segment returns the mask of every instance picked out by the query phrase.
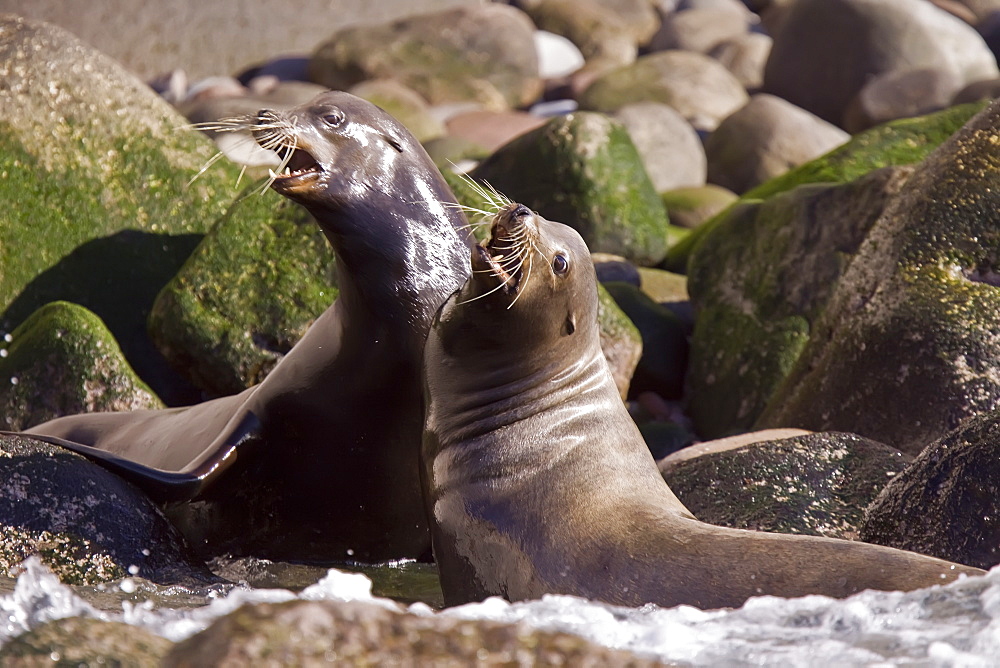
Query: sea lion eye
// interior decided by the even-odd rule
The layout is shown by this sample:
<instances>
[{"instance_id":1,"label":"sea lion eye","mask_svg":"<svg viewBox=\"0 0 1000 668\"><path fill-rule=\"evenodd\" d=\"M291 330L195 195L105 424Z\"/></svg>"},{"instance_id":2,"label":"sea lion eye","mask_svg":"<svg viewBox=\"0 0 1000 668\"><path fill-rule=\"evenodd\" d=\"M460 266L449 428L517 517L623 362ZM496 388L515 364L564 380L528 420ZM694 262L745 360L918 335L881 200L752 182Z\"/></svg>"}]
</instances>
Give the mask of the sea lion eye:
<instances>
[{"instance_id":1,"label":"sea lion eye","mask_svg":"<svg viewBox=\"0 0 1000 668\"><path fill-rule=\"evenodd\" d=\"M345 119L345 116L343 112L339 110L335 110L322 116L322 118L325 123L331 127L335 128L341 125Z\"/></svg>"},{"instance_id":2,"label":"sea lion eye","mask_svg":"<svg viewBox=\"0 0 1000 668\"><path fill-rule=\"evenodd\" d=\"M552 267L555 274L562 275L566 273L569 269L569 262L565 255L560 253L555 255L552 261Z\"/></svg>"}]
</instances>

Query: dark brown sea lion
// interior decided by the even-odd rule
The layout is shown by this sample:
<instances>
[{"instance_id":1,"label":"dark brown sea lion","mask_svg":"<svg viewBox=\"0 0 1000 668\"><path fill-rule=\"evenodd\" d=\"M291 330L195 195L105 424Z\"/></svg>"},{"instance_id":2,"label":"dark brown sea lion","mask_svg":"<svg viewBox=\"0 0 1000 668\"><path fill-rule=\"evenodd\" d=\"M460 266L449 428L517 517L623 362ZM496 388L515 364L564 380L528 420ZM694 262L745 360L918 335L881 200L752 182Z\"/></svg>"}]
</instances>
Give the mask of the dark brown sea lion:
<instances>
[{"instance_id":1,"label":"dark brown sea lion","mask_svg":"<svg viewBox=\"0 0 1000 668\"><path fill-rule=\"evenodd\" d=\"M340 296L262 383L239 394L180 409L67 416L33 427L27 433L87 455L131 479L155 498L174 505L168 513L202 554L233 553L294 560L378 560L419 556L429 551L429 534L420 497L419 454L423 417L420 375L423 342L438 307L468 277L468 224L434 164L408 131L380 108L344 92L328 92L289 112L262 111L253 119L236 119L229 128L250 132L261 146L278 152L282 163L270 187L306 207L321 225L337 256Z\"/></svg>"},{"instance_id":2,"label":"dark brown sea lion","mask_svg":"<svg viewBox=\"0 0 1000 668\"><path fill-rule=\"evenodd\" d=\"M596 278L588 249L578 234L569 227L543 219L520 204L505 203L494 219L491 242L472 251L472 277L444 306L428 338L424 366L427 413L423 448L425 492L445 600L450 606L498 594L512 600L537 598L546 593L570 594L632 607L651 602L662 606L735 607L754 595L800 596L812 593L841 597L866 589L907 590L948 582L963 574L982 574L979 570L913 553L849 541L722 528L697 521L669 489L620 399L598 344Z\"/></svg>"}]
</instances>

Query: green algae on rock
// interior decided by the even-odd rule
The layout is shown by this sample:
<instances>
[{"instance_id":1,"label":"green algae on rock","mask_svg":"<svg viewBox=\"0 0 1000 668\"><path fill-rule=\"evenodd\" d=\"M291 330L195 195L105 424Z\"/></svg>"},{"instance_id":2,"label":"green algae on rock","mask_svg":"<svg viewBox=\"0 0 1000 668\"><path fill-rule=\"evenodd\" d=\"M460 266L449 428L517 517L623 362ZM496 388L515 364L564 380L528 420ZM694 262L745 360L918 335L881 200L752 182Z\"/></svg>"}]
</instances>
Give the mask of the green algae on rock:
<instances>
[{"instance_id":1,"label":"green algae on rock","mask_svg":"<svg viewBox=\"0 0 1000 668\"><path fill-rule=\"evenodd\" d=\"M0 429L17 431L63 415L99 411L121 411L161 408L162 403L135 373L124 358L117 343L100 318L84 307L66 302L55 302L44 306L34 313L0 344Z\"/></svg>"},{"instance_id":2,"label":"green algae on rock","mask_svg":"<svg viewBox=\"0 0 1000 668\"><path fill-rule=\"evenodd\" d=\"M702 437L715 438L751 429L791 371L812 334L812 324L821 315L849 260L888 203L899 192L911 171L907 168L879 170L846 185L816 184L801 187L756 204L745 203L733 208L697 249L691 260L688 287L697 315L692 341L687 401L690 416ZM779 426L802 426L791 422Z\"/></svg>"},{"instance_id":3,"label":"green algae on rock","mask_svg":"<svg viewBox=\"0 0 1000 668\"><path fill-rule=\"evenodd\" d=\"M601 347L620 395L623 399L628 395L631 381L642 355L642 339L639 331L631 320L617 304L615 300L602 285L598 285L598 319Z\"/></svg>"},{"instance_id":4,"label":"green algae on rock","mask_svg":"<svg viewBox=\"0 0 1000 668\"><path fill-rule=\"evenodd\" d=\"M985 106L984 101L957 106L925 116L894 121L857 134L841 146L822 156L791 170L752 189L740 197L739 202L751 202L763 200L801 185L813 183L847 183L879 168L917 164L958 130ZM662 266L672 271L686 272L689 258L694 249L728 214L728 210L716 215L671 247Z\"/></svg>"},{"instance_id":5,"label":"green algae on rock","mask_svg":"<svg viewBox=\"0 0 1000 668\"><path fill-rule=\"evenodd\" d=\"M341 29L316 49L309 63L309 75L312 80L330 88L346 89L366 79L393 78L415 90L432 104L475 101L495 109L524 106L535 101L542 89L533 37L534 27L526 15L515 8L496 4L451 9L402 19L385 24L353 26Z\"/></svg>"},{"instance_id":6,"label":"green algae on rock","mask_svg":"<svg viewBox=\"0 0 1000 668\"><path fill-rule=\"evenodd\" d=\"M755 530L855 539L862 521L864 509L892 478L907 466L909 458L886 445L848 433L827 432L757 442L734 449L708 453L672 464L669 458L660 463L664 478L682 501L700 520L716 525Z\"/></svg>"},{"instance_id":7,"label":"green algae on rock","mask_svg":"<svg viewBox=\"0 0 1000 668\"><path fill-rule=\"evenodd\" d=\"M624 127L604 114L578 112L553 119L537 129L521 135L499 149L472 172L474 179L488 182L513 200L523 203L547 218L570 225L580 233L592 251L620 255L637 264L652 265L663 259L672 232L664 207L645 170L640 157Z\"/></svg>"},{"instance_id":8,"label":"green algae on rock","mask_svg":"<svg viewBox=\"0 0 1000 668\"><path fill-rule=\"evenodd\" d=\"M994 102L921 163L872 227L837 284L792 372L773 396L757 424L845 430L873 438L912 454L956 427L965 418L1000 406L1000 295L997 269L1000 261L1000 102Z\"/></svg>"},{"instance_id":9,"label":"green algae on rock","mask_svg":"<svg viewBox=\"0 0 1000 668\"><path fill-rule=\"evenodd\" d=\"M0 20L0 152L0 329L7 332L44 304L59 299L83 304L103 318L140 374L158 390L170 382L167 368L145 336L145 318L157 293L181 265L201 236L231 203L237 167L219 164L189 185L191 179L216 151L211 142L199 133L185 129L186 120L129 71L60 28L7 15Z\"/></svg>"},{"instance_id":10,"label":"green algae on rock","mask_svg":"<svg viewBox=\"0 0 1000 668\"><path fill-rule=\"evenodd\" d=\"M150 334L163 355L206 393L216 396L235 394L259 382L303 335L314 321L337 297L334 255L319 226L302 207L269 192L257 196L258 186L247 190L218 222L156 300L149 321Z\"/></svg>"}]
</instances>

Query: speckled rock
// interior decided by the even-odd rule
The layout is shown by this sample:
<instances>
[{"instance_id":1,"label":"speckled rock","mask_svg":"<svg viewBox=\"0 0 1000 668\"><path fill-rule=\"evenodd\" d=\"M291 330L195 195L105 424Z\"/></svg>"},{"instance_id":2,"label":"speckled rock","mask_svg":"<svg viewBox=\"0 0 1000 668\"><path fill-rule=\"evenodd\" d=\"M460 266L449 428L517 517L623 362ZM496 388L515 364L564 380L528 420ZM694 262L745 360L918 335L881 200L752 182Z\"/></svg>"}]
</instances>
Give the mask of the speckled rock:
<instances>
[{"instance_id":1,"label":"speckled rock","mask_svg":"<svg viewBox=\"0 0 1000 668\"><path fill-rule=\"evenodd\" d=\"M744 203L731 210L716 229L702 241L691 258L688 287L698 316L692 340L688 390L688 411L702 437L715 438L752 428L796 363L849 260L888 203L896 196L910 173L906 168L885 168L846 185L815 184L798 188L756 204ZM794 420L767 423L775 427L808 427Z\"/></svg>"},{"instance_id":2,"label":"speckled rock","mask_svg":"<svg viewBox=\"0 0 1000 668\"><path fill-rule=\"evenodd\" d=\"M99 411L121 411L162 408L163 404L136 375L124 358L116 341L100 319L86 308L66 302L54 302L39 309L9 335L10 341L0 342L0 429L18 431L62 415Z\"/></svg>"},{"instance_id":3,"label":"speckled rock","mask_svg":"<svg viewBox=\"0 0 1000 668\"><path fill-rule=\"evenodd\" d=\"M927 67L918 69L890 71L874 77L867 81L847 107L842 124L848 132L855 133L892 120L923 115L949 107L954 96L963 86L963 81L956 72L947 69Z\"/></svg>"},{"instance_id":4,"label":"speckled rock","mask_svg":"<svg viewBox=\"0 0 1000 668\"><path fill-rule=\"evenodd\" d=\"M396 80L388 79L375 79L362 82L352 87L348 92L369 101L388 112L405 126L418 141L424 142L445 135L445 129L442 123L431 114L427 101L417 92Z\"/></svg>"},{"instance_id":5,"label":"speckled rock","mask_svg":"<svg viewBox=\"0 0 1000 668\"><path fill-rule=\"evenodd\" d=\"M0 663L11 668L48 665L67 666L128 666L132 668L155 668L173 645L170 641L134 625L82 617L71 617L46 623L5 643L0 650Z\"/></svg>"},{"instance_id":6,"label":"speckled rock","mask_svg":"<svg viewBox=\"0 0 1000 668\"><path fill-rule=\"evenodd\" d=\"M757 424L761 426L796 426L817 430L836 429L861 434L914 454L971 416L1000 406L1000 298L997 255L1000 231L1000 102L994 102L921 163L887 210L869 232L813 328L809 343Z\"/></svg>"},{"instance_id":7,"label":"speckled rock","mask_svg":"<svg viewBox=\"0 0 1000 668\"><path fill-rule=\"evenodd\" d=\"M1000 471L1000 412L994 411L969 419L954 431L927 446L913 462L887 485L867 509L861 531L861 540L913 551L987 569L1000 563L1000 516L998 510Z\"/></svg>"},{"instance_id":8,"label":"speckled rock","mask_svg":"<svg viewBox=\"0 0 1000 668\"><path fill-rule=\"evenodd\" d=\"M737 448L705 453L697 457L672 461L669 457L660 463L664 478L683 503L703 522L729 527L783 533L815 535L855 540L866 507L885 485L907 465L909 458L886 445L851 434L827 432L757 442Z\"/></svg>"},{"instance_id":9,"label":"speckled rock","mask_svg":"<svg viewBox=\"0 0 1000 668\"><path fill-rule=\"evenodd\" d=\"M697 187L705 184L707 165L705 150L698 134L684 118L670 106L654 102L641 102L624 106L615 113L614 117L626 127L654 187L659 192L684 187Z\"/></svg>"},{"instance_id":10,"label":"speckled rock","mask_svg":"<svg viewBox=\"0 0 1000 668\"><path fill-rule=\"evenodd\" d=\"M498 150L472 172L474 178L487 181L510 198L523 203L547 218L568 224L579 231L592 251L621 255L638 264L654 264L662 259L666 251L670 229L664 207L646 173L640 157L624 127L601 114L579 112L552 119L543 126L519 137Z\"/></svg>"},{"instance_id":11,"label":"speckled rock","mask_svg":"<svg viewBox=\"0 0 1000 668\"><path fill-rule=\"evenodd\" d=\"M636 326L642 338L642 355L632 377L631 390L632 395L645 391L652 391L667 399L677 399L682 396L688 356L687 332L684 322L668 309L654 301L637 287L626 283L609 282L604 285L620 308Z\"/></svg>"},{"instance_id":12,"label":"speckled rock","mask_svg":"<svg viewBox=\"0 0 1000 668\"><path fill-rule=\"evenodd\" d=\"M661 193L661 197L666 207L671 224L685 228L695 228L718 214L734 203L738 199L737 195L730 190L714 184L708 184L697 187L676 188Z\"/></svg>"},{"instance_id":13,"label":"speckled rock","mask_svg":"<svg viewBox=\"0 0 1000 668\"><path fill-rule=\"evenodd\" d=\"M183 539L152 502L135 487L81 456L58 447L15 434L0 434L0 570L9 571L34 553L67 584L90 584L119 579L132 573L160 583L201 584L216 580L202 563L193 558Z\"/></svg>"},{"instance_id":14,"label":"speckled rock","mask_svg":"<svg viewBox=\"0 0 1000 668\"><path fill-rule=\"evenodd\" d=\"M237 200L157 298L149 320L150 333L163 355L208 395L230 395L260 382L337 296L334 256L322 232L305 210L270 191L259 196L251 190Z\"/></svg>"},{"instance_id":15,"label":"speckled rock","mask_svg":"<svg viewBox=\"0 0 1000 668\"><path fill-rule=\"evenodd\" d=\"M601 347L620 395L623 399L628 395L631 381L642 354L642 341L641 334L628 316L623 312L614 299L603 286L599 286L598 318Z\"/></svg>"},{"instance_id":16,"label":"speckled rock","mask_svg":"<svg viewBox=\"0 0 1000 668\"><path fill-rule=\"evenodd\" d=\"M584 109L612 112L630 103L650 101L668 104L683 115L697 129L711 131L724 118L745 104L748 99L746 91L736 78L719 62L703 54L675 50L659 52L643 56L630 65L614 69L598 77L584 92L580 98L580 104Z\"/></svg>"},{"instance_id":17,"label":"speckled rock","mask_svg":"<svg viewBox=\"0 0 1000 668\"><path fill-rule=\"evenodd\" d=\"M833 123L840 123L847 106L869 78L884 72L925 67L939 67L954 71L966 83L997 76L996 59L974 28L929 3L906 0L798 0L786 9L765 70L764 90L785 99Z\"/></svg>"},{"instance_id":18,"label":"speckled rock","mask_svg":"<svg viewBox=\"0 0 1000 668\"><path fill-rule=\"evenodd\" d=\"M585 0L543 0L526 4L525 10L539 28L565 37L575 44L588 63L604 67L626 65L636 61L638 47L636 39L622 19L602 3Z\"/></svg>"},{"instance_id":19,"label":"speckled rock","mask_svg":"<svg viewBox=\"0 0 1000 668\"><path fill-rule=\"evenodd\" d=\"M475 100L497 109L523 106L536 100L542 89L534 40L535 25L521 11L505 5L485 4L480 6L459 8L402 19L390 23L353 26L338 31L316 49L310 62L309 73L313 81L334 89L346 89L364 80L378 78L395 78L419 93L431 104Z\"/></svg>"},{"instance_id":20,"label":"speckled rock","mask_svg":"<svg viewBox=\"0 0 1000 668\"><path fill-rule=\"evenodd\" d=\"M851 137L846 132L806 111L772 95L759 94L752 97L747 104L726 118L706 140L705 151L708 163L708 181L738 193L742 193L793 168L818 157L845 143Z\"/></svg>"},{"instance_id":21,"label":"speckled rock","mask_svg":"<svg viewBox=\"0 0 1000 668\"><path fill-rule=\"evenodd\" d=\"M802 184L827 182L846 183L879 168L892 165L908 165L921 161L934 149L947 139L983 107L984 103L972 103L918 118L895 121L858 134L844 144L825 155L806 163L764 183L744 194L742 199L749 201L766 199ZM725 215L720 213L670 248L662 267L673 271L686 272L688 259L693 248L724 219Z\"/></svg>"},{"instance_id":22,"label":"speckled rock","mask_svg":"<svg viewBox=\"0 0 1000 668\"><path fill-rule=\"evenodd\" d=\"M420 616L365 602L293 601L285 603L245 606L213 623L208 629L176 645L163 660L164 668L198 665L307 665L333 664L344 665L431 665L445 667L476 665L617 666L654 666L657 662L632 656L626 652L599 647L581 638L562 633L532 630L520 625L478 620L463 620L442 615Z\"/></svg>"},{"instance_id":23,"label":"speckled rock","mask_svg":"<svg viewBox=\"0 0 1000 668\"><path fill-rule=\"evenodd\" d=\"M220 165L189 185L189 181L216 151L211 142L199 133L179 131L188 122L131 73L60 28L7 16L0 18L0 108L4 109L0 130L0 233L3 272L0 276L0 331L8 332L43 304L60 299L80 303L95 312L115 335L133 367L168 403L184 394L145 335L145 318L158 291L178 269L204 233L232 201L237 168Z\"/></svg>"},{"instance_id":24,"label":"speckled rock","mask_svg":"<svg viewBox=\"0 0 1000 668\"><path fill-rule=\"evenodd\" d=\"M1000 412L994 411L968 419L956 430L927 446L906 470L895 477L869 506L861 530L861 540L896 547L988 569L1000 563L1000 517L997 513L1000 475Z\"/></svg>"}]
</instances>

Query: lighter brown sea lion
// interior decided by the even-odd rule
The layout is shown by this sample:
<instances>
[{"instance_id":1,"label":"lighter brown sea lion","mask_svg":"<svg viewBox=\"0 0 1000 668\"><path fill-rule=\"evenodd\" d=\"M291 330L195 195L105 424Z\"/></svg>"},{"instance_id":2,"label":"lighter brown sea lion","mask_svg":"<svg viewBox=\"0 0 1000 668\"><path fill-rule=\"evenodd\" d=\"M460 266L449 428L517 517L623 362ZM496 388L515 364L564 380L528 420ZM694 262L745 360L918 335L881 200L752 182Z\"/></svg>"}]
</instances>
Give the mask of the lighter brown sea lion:
<instances>
[{"instance_id":1,"label":"lighter brown sea lion","mask_svg":"<svg viewBox=\"0 0 1000 668\"><path fill-rule=\"evenodd\" d=\"M571 594L621 605L691 605L703 608L737 607L754 595L798 596L813 594L843 597L865 589L912 590L984 572L922 555L853 541L747 531L714 526L696 520L669 489L617 393L598 343L596 279L587 246L572 228L545 220L519 204L501 203L488 244L472 250L473 277L444 304L427 340L424 371L427 410L423 445L425 495L445 600L450 606L498 594L511 600L532 599L547 593Z\"/></svg>"}]
</instances>

